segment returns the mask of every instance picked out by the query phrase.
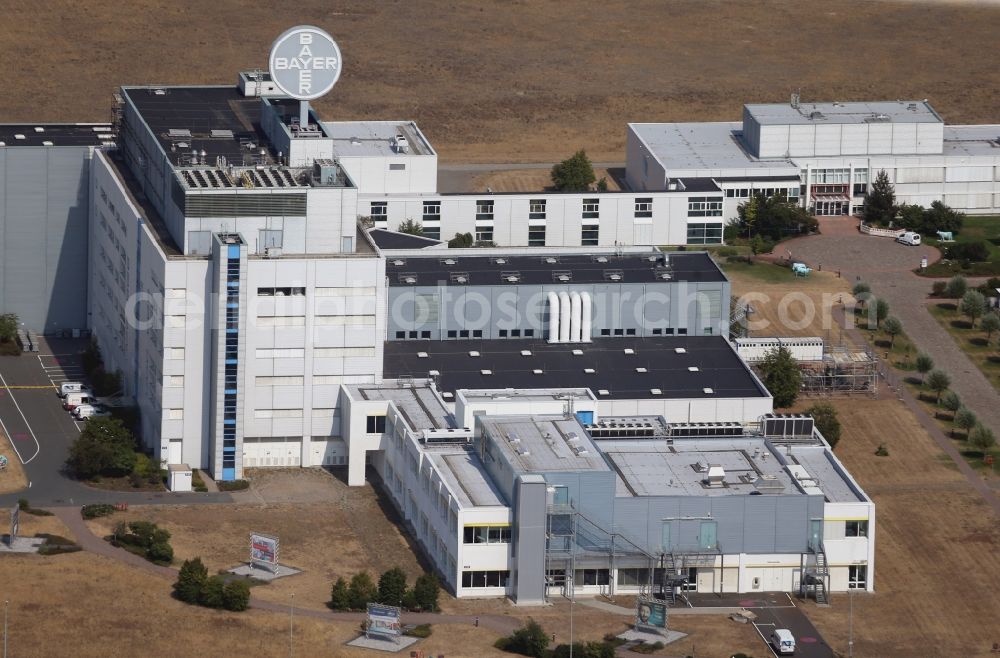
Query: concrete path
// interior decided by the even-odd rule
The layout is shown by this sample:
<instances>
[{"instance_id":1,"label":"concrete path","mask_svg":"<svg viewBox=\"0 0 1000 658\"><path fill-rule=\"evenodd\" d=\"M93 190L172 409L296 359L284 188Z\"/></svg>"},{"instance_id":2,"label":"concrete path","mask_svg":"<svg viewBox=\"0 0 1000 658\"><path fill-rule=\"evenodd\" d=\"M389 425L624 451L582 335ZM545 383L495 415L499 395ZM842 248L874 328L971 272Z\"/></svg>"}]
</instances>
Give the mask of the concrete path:
<instances>
[{"instance_id":1,"label":"concrete path","mask_svg":"<svg viewBox=\"0 0 1000 658\"><path fill-rule=\"evenodd\" d=\"M775 249L775 256L786 256L789 251L793 259L805 262L812 267L838 271L852 284L862 280L870 285L874 294L890 303L890 313L901 320L905 331L921 350L928 352L934 359L935 367L946 372L951 378L952 388L985 425L1000 432L1000 394L961 350L952 337L932 316L926 306L933 279L919 277L911 271L918 267L923 256L933 262L941 257L933 247L911 247L896 243L890 239L863 235L857 230L858 220L851 218L820 218L821 234L792 240L781 244ZM976 283L982 279L970 279L970 283Z\"/></svg>"}]
</instances>

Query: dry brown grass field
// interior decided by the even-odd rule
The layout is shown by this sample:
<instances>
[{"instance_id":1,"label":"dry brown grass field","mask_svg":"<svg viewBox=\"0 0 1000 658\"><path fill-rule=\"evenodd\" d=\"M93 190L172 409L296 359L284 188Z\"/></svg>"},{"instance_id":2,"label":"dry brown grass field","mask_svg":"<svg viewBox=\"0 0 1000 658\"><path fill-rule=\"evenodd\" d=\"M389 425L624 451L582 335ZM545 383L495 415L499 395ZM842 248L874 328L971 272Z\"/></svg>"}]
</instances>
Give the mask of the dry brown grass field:
<instances>
[{"instance_id":1,"label":"dry brown grass field","mask_svg":"<svg viewBox=\"0 0 1000 658\"><path fill-rule=\"evenodd\" d=\"M801 1L585 0L442 0L361 2L342 0L301 0L292 15L269 3L136 0L125 4L108 0L5 2L0 29L0 55L4 85L0 114L2 121L107 121L112 89L121 84L232 83L238 70L264 66L271 41L294 23L313 23L331 31L342 47L346 64L340 84L317 105L327 119L415 119L448 162L554 161L582 147L597 161L623 161L626 121L739 120L742 102L782 102L797 88L806 100L928 98L950 123L1000 122L993 92L1000 86L994 41L1000 30L1000 7L987 4Z\"/></svg>"},{"instance_id":2,"label":"dry brown grass field","mask_svg":"<svg viewBox=\"0 0 1000 658\"><path fill-rule=\"evenodd\" d=\"M4 432L0 429L0 455L6 456L8 463L6 467L0 471L0 493L9 493L19 491L23 489L27 486L27 479L22 465L17 455L14 451L8 438Z\"/></svg>"}]
</instances>

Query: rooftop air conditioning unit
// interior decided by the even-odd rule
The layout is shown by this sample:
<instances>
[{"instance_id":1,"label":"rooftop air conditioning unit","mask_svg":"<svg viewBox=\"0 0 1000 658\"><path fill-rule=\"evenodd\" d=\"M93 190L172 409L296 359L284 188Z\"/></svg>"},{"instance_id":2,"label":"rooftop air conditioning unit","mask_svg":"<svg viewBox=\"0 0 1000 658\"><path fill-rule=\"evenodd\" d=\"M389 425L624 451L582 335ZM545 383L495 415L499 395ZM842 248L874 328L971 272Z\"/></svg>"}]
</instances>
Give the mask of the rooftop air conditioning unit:
<instances>
[{"instance_id":1,"label":"rooftop air conditioning unit","mask_svg":"<svg viewBox=\"0 0 1000 658\"><path fill-rule=\"evenodd\" d=\"M718 465L710 465L707 474L707 484L711 487L720 487L724 486L725 472L722 466Z\"/></svg>"},{"instance_id":2,"label":"rooftop air conditioning unit","mask_svg":"<svg viewBox=\"0 0 1000 658\"><path fill-rule=\"evenodd\" d=\"M394 150L398 153L409 153L409 144L407 138L401 134L397 134L394 139Z\"/></svg>"}]
</instances>

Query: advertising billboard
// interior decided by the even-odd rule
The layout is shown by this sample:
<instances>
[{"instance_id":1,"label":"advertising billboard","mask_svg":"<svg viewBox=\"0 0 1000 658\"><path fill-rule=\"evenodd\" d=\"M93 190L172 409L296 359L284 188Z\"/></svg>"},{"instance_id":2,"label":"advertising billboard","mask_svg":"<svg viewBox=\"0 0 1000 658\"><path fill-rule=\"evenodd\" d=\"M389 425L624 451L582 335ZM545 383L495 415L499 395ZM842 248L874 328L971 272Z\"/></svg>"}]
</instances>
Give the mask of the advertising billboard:
<instances>
[{"instance_id":1,"label":"advertising billboard","mask_svg":"<svg viewBox=\"0 0 1000 658\"><path fill-rule=\"evenodd\" d=\"M636 625L661 629L667 628L667 607L665 602L661 601L645 599L639 599L637 602L637 616Z\"/></svg>"},{"instance_id":2,"label":"advertising billboard","mask_svg":"<svg viewBox=\"0 0 1000 658\"><path fill-rule=\"evenodd\" d=\"M322 29L312 26L298 26L288 30L278 37L272 46L269 59L269 71L273 82L279 89L290 97L299 100L310 100L315 99L329 92L340 77L342 67L341 54L338 46L331 36Z\"/></svg>"},{"instance_id":3,"label":"advertising billboard","mask_svg":"<svg viewBox=\"0 0 1000 658\"><path fill-rule=\"evenodd\" d=\"M260 533L251 533L250 537L251 553L251 564L257 564L266 565L273 568L277 566L278 560L279 543L278 538Z\"/></svg>"},{"instance_id":4,"label":"advertising billboard","mask_svg":"<svg viewBox=\"0 0 1000 658\"><path fill-rule=\"evenodd\" d=\"M10 514L10 525L9 544L12 545L18 534L19 526L19 515L20 507L16 503L12 508Z\"/></svg>"},{"instance_id":5,"label":"advertising billboard","mask_svg":"<svg viewBox=\"0 0 1000 658\"><path fill-rule=\"evenodd\" d=\"M367 628L366 633L370 635L379 635L395 637L402 634L400 619L401 609L397 607L369 603L367 609Z\"/></svg>"}]
</instances>

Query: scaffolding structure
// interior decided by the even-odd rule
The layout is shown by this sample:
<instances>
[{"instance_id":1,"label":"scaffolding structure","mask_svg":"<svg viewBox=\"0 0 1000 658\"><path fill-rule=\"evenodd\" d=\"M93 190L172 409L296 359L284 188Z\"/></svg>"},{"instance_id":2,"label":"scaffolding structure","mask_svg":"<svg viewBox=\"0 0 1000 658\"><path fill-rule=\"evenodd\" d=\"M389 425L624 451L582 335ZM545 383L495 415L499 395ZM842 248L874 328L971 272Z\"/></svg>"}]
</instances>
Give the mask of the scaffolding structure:
<instances>
[{"instance_id":1,"label":"scaffolding structure","mask_svg":"<svg viewBox=\"0 0 1000 658\"><path fill-rule=\"evenodd\" d=\"M802 391L803 395L822 396L845 395L867 395L877 398L878 362L872 351L844 344L832 347L824 346L822 361L804 361L799 363L802 376Z\"/></svg>"}]
</instances>

